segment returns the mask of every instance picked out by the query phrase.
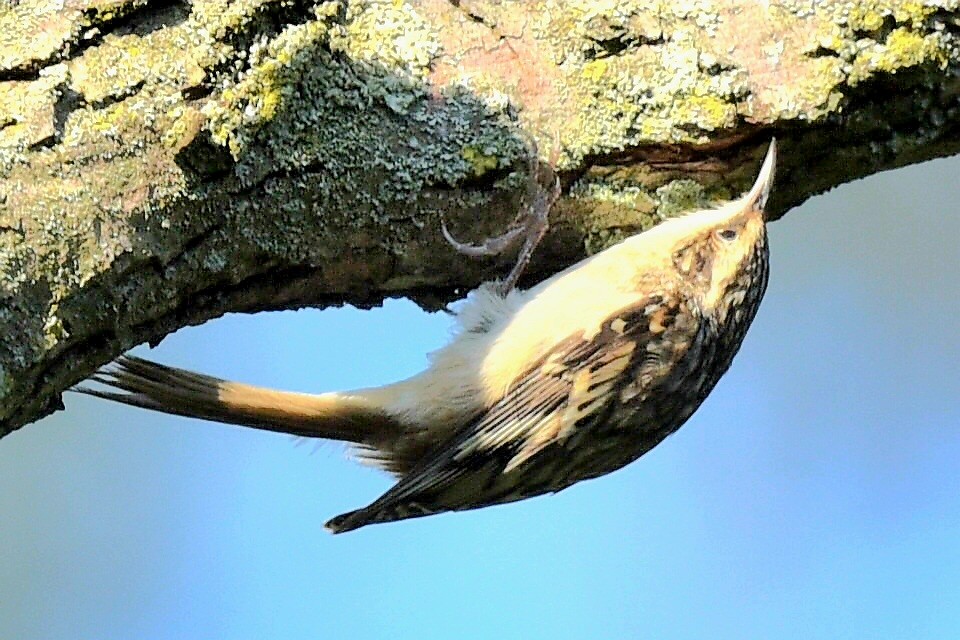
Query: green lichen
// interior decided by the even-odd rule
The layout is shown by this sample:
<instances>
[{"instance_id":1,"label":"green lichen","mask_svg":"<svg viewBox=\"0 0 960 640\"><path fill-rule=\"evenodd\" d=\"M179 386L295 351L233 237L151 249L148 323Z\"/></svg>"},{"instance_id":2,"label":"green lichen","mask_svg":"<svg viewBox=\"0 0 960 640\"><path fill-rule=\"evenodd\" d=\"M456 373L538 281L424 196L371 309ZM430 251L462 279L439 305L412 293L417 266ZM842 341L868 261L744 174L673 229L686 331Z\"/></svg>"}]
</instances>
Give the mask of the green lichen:
<instances>
[{"instance_id":1,"label":"green lichen","mask_svg":"<svg viewBox=\"0 0 960 640\"><path fill-rule=\"evenodd\" d=\"M579 180L571 189L570 193L571 197L586 198L599 202L609 202L627 205L636 205L638 198L645 200L648 205L651 201L643 188L632 185L615 185L605 180Z\"/></svg>"},{"instance_id":2,"label":"green lichen","mask_svg":"<svg viewBox=\"0 0 960 640\"><path fill-rule=\"evenodd\" d=\"M332 225L388 223L394 215L399 215L432 184L460 184L465 177L477 177L512 164L527 155L524 142L504 132L513 126L508 104L477 97L462 85L445 86L440 97L430 95L423 79L438 49L433 31L408 6L395 3L358 3L334 19L318 12L322 19L291 27L251 48L250 66L201 109L214 144L226 145L235 161L232 171L244 184L256 184L265 174L291 168L293 174L305 166L324 167L303 185L283 184L278 187L291 193L280 201L290 203L275 216L278 234L253 233L248 240L270 251L273 243L280 242L285 253L301 256L317 253L316 244L290 234L304 216L316 215L303 202L303 193L313 193L325 203L324 209ZM478 192L452 196L450 206L477 206L490 195ZM396 239L398 252L407 241L403 237Z\"/></svg>"},{"instance_id":3,"label":"green lichen","mask_svg":"<svg viewBox=\"0 0 960 640\"><path fill-rule=\"evenodd\" d=\"M165 118L156 114L155 107L158 103L163 105L163 95L157 89L151 88L142 91L126 99L102 108L83 108L73 111L66 120L62 136L62 143L69 147L77 147L100 146L113 152L118 147L104 143L111 142L125 145L128 151L144 144L145 139L154 139L153 128L163 129L166 123ZM176 94L166 89L167 101L178 101Z\"/></svg>"},{"instance_id":4,"label":"green lichen","mask_svg":"<svg viewBox=\"0 0 960 640\"><path fill-rule=\"evenodd\" d=\"M733 126L737 120L737 102L745 90L740 73L734 70L703 78L695 51L689 44L669 43L663 45L660 51L642 50L605 60L603 74L595 73L596 62L587 62L579 73L584 77L580 82L572 83L578 103L572 111L576 114L578 134L573 142L574 146L585 142L602 147L615 148L626 141L643 142L657 141L672 142L691 139L691 128L706 132Z\"/></svg>"},{"instance_id":5,"label":"green lichen","mask_svg":"<svg viewBox=\"0 0 960 640\"><path fill-rule=\"evenodd\" d=\"M0 407L6 406L6 399L13 389L13 378L6 371L4 367L0 363Z\"/></svg>"},{"instance_id":6,"label":"green lichen","mask_svg":"<svg viewBox=\"0 0 960 640\"><path fill-rule=\"evenodd\" d=\"M710 201L703 186L698 182L687 179L678 179L665 184L656 190L656 196L659 201L658 214L663 218L668 218L686 212L710 206Z\"/></svg>"},{"instance_id":7,"label":"green lichen","mask_svg":"<svg viewBox=\"0 0 960 640\"><path fill-rule=\"evenodd\" d=\"M705 208L730 199L731 194L726 184L721 183L708 187L689 179L678 179L670 181L655 188L634 182L629 176L613 176L582 179L573 186L569 195L579 208L585 209L583 216L585 247L588 253L599 251L632 234L651 227L662 220L694 210Z\"/></svg>"},{"instance_id":8,"label":"green lichen","mask_svg":"<svg viewBox=\"0 0 960 640\"><path fill-rule=\"evenodd\" d=\"M860 31L875 31L880 29L883 25L885 15L881 11L877 11L868 1L864 3L853 3L850 8L849 12L846 16L846 23L852 29Z\"/></svg>"},{"instance_id":9,"label":"green lichen","mask_svg":"<svg viewBox=\"0 0 960 640\"><path fill-rule=\"evenodd\" d=\"M102 22L117 19L128 15L135 10L147 5L147 0L86 0L83 4L86 11L94 22Z\"/></svg>"},{"instance_id":10,"label":"green lichen","mask_svg":"<svg viewBox=\"0 0 960 640\"><path fill-rule=\"evenodd\" d=\"M658 220L655 212L657 204L643 187L587 179L578 181L570 190L569 197L583 212L583 230L585 251L589 254L593 254L606 248L639 231L653 226Z\"/></svg>"},{"instance_id":11,"label":"green lichen","mask_svg":"<svg viewBox=\"0 0 960 640\"><path fill-rule=\"evenodd\" d=\"M709 2L659 3L655 16L641 3L611 0L603 2L557 2L547 1L530 28L553 47L565 90L565 109L575 119L570 128L577 133L566 141L571 160L632 144L687 142L705 139L710 132L735 126L739 119L739 105L749 92L745 71L730 65L719 65L715 57L706 53L712 32L721 24L720 5ZM710 74L704 74L704 67L716 67Z\"/></svg>"},{"instance_id":12,"label":"green lichen","mask_svg":"<svg viewBox=\"0 0 960 640\"><path fill-rule=\"evenodd\" d=\"M209 118L209 129L215 142L226 145L237 160L263 126L277 118L292 97L302 104L304 75L315 64L327 64L331 74L342 74L331 61L323 59L328 51L345 55L358 70L356 74L328 79L317 102L319 108L366 107L377 101L398 114L406 114L413 105L424 98L422 81L439 47L428 26L409 6L386 2L349 4L344 22L327 20L336 4L326 3L316 9L317 20L288 27L272 40L253 45L248 56L250 67L237 82L227 87L218 99L207 103L202 112ZM313 118L311 114L288 113L284 116L293 121ZM281 153L274 159L283 163L289 156ZM294 124L288 121L284 129Z\"/></svg>"},{"instance_id":13,"label":"green lichen","mask_svg":"<svg viewBox=\"0 0 960 640\"><path fill-rule=\"evenodd\" d=\"M143 82L150 72L142 37L133 34L121 37L107 36L101 46L94 48L71 65L71 79L74 90L82 94L88 102L99 102L110 96L120 95L129 88Z\"/></svg>"}]
</instances>

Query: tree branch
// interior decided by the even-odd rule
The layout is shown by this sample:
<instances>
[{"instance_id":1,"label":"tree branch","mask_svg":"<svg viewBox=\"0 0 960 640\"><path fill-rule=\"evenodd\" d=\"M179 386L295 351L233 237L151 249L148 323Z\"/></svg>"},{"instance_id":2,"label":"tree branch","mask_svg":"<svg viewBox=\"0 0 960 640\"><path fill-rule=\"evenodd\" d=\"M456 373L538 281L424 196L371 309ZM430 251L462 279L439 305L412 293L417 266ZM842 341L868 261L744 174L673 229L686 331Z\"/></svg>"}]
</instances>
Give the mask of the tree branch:
<instances>
[{"instance_id":1,"label":"tree branch","mask_svg":"<svg viewBox=\"0 0 960 640\"><path fill-rule=\"evenodd\" d=\"M218 1L76 0L65 5L23 0L0 10L0 436L57 409L61 392L131 346L228 312L342 304L375 305L388 296L409 296L434 307L502 271L509 261L467 261L453 251L440 234L441 216L464 241L498 234L509 224L528 183L530 136L546 158L560 144L558 168L565 192L551 216L553 226L528 273L531 281L679 211L734 196L749 183L769 136L779 136L783 158L772 208L777 215L824 189L874 172L959 151L960 15L956 2L716 2L699 12L640 1L499 3L493 1L407 2L275 0Z\"/></svg>"}]
</instances>

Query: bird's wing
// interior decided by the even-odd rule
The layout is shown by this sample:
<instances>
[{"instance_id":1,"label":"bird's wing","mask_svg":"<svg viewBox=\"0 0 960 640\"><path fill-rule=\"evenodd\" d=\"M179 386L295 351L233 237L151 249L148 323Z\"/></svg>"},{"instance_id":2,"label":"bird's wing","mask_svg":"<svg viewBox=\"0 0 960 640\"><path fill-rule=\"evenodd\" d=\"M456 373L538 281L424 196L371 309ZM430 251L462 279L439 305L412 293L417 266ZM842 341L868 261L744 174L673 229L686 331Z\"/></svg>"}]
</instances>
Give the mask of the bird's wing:
<instances>
[{"instance_id":1,"label":"bird's wing","mask_svg":"<svg viewBox=\"0 0 960 640\"><path fill-rule=\"evenodd\" d=\"M505 396L487 411L460 429L456 436L439 447L378 500L356 513L358 518L364 511L371 521L396 518L385 513L378 517L377 510L390 511L392 506L412 505L427 511L430 497L457 491L454 485L472 475L472 490L479 491L475 483L489 480L490 474L505 475L521 466L550 445L564 442L583 425L602 416L612 403L622 401L621 396L643 396L662 379L684 345L671 337L678 334L690 336L697 328L685 327L677 333L677 324L695 321L696 315L681 307L680 297L664 295L651 295L611 315L596 330L579 332L560 342L515 382ZM333 528L346 523L333 521Z\"/></svg>"}]
</instances>

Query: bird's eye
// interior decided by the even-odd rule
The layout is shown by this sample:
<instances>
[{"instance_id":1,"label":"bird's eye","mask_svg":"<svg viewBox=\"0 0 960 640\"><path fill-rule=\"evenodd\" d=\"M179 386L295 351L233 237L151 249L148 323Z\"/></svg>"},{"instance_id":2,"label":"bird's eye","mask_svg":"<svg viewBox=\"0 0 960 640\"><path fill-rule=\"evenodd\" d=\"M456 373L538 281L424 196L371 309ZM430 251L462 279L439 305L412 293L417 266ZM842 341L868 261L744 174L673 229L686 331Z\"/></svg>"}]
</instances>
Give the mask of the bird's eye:
<instances>
[{"instance_id":1,"label":"bird's eye","mask_svg":"<svg viewBox=\"0 0 960 640\"><path fill-rule=\"evenodd\" d=\"M736 239L739 233L734 229L721 229L717 234L722 240L727 241L732 241Z\"/></svg>"}]
</instances>

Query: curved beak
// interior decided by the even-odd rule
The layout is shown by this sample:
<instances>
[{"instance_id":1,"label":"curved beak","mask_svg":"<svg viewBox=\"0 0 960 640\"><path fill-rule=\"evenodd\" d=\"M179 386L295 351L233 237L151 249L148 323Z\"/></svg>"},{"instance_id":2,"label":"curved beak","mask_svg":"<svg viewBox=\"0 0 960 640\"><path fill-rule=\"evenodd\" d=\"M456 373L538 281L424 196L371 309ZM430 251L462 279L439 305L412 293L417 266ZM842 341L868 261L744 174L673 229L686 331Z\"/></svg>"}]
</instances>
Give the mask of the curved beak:
<instances>
[{"instance_id":1,"label":"curved beak","mask_svg":"<svg viewBox=\"0 0 960 640\"><path fill-rule=\"evenodd\" d=\"M752 188L744 198L745 209L749 208L755 211L763 211L765 207L774 182L776 162L776 139L772 138L767 153L755 182Z\"/></svg>"}]
</instances>

